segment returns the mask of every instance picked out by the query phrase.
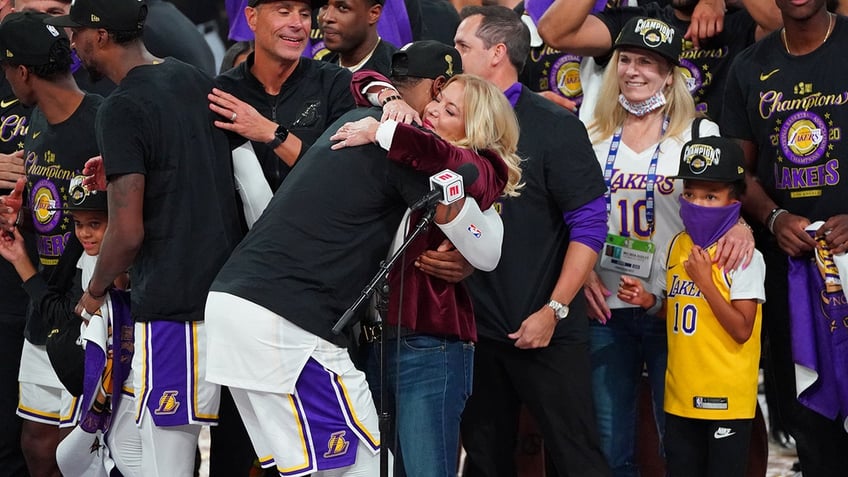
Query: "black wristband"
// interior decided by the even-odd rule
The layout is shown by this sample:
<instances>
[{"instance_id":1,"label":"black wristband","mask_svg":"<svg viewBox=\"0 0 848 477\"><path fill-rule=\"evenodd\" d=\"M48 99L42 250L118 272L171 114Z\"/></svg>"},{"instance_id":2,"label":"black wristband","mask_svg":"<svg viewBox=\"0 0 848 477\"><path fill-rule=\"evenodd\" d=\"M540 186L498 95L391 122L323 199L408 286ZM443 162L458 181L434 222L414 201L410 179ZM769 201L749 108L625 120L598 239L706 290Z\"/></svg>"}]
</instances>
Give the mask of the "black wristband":
<instances>
[{"instance_id":1,"label":"black wristband","mask_svg":"<svg viewBox=\"0 0 848 477\"><path fill-rule=\"evenodd\" d=\"M384 106L390 102L397 100L402 100L402 96L395 94L393 95L388 96L382 100L381 105Z\"/></svg>"}]
</instances>

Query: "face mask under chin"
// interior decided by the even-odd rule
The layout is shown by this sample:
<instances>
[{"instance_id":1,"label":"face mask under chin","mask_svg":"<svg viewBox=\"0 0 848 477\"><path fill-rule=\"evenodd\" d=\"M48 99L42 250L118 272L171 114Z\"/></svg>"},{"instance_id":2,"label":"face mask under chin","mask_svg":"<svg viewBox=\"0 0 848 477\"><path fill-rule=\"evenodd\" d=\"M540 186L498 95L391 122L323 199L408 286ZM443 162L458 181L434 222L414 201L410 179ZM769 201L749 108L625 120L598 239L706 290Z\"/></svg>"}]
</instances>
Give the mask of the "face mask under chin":
<instances>
[{"instance_id":1,"label":"face mask under chin","mask_svg":"<svg viewBox=\"0 0 848 477\"><path fill-rule=\"evenodd\" d=\"M638 117L644 116L651 112L661 108L668 103L662 89L661 89L650 97L643 101L637 102L632 102L625 98L623 94L619 94L619 102L624 109L630 113Z\"/></svg>"}]
</instances>

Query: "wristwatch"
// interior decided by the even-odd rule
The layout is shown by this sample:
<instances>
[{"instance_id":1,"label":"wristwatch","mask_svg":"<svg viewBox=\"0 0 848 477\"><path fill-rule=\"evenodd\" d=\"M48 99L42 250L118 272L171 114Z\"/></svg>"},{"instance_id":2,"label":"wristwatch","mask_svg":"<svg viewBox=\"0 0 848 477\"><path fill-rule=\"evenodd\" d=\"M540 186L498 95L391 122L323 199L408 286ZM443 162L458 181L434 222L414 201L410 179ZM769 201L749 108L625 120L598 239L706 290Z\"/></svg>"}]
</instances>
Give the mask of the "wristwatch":
<instances>
[{"instance_id":1,"label":"wristwatch","mask_svg":"<svg viewBox=\"0 0 848 477\"><path fill-rule=\"evenodd\" d=\"M554 312L557 322L567 317L569 312L569 308L568 305L563 304L555 300L551 299L547 306L551 308Z\"/></svg>"},{"instance_id":2,"label":"wristwatch","mask_svg":"<svg viewBox=\"0 0 848 477\"><path fill-rule=\"evenodd\" d=\"M289 132L284 126L278 125L274 135L274 139L264 144L268 147L273 150L275 149L287 139Z\"/></svg>"}]
</instances>

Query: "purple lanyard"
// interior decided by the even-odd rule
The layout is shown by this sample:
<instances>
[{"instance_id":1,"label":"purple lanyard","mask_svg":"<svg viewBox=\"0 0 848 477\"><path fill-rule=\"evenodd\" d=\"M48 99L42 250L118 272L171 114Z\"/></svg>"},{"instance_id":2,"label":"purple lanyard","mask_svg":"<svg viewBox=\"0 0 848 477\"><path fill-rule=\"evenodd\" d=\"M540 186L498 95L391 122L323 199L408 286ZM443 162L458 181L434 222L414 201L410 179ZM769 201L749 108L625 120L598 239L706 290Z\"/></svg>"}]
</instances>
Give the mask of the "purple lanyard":
<instances>
[{"instance_id":1,"label":"purple lanyard","mask_svg":"<svg viewBox=\"0 0 848 477\"><path fill-rule=\"evenodd\" d=\"M666 114L663 121L660 141L657 145L652 156L647 175L646 191L646 216L651 236L654 231L654 192L657 175L656 172L661 142L669 124L669 118ZM622 127L618 127L612 138L604 172L604 178L606 186L605 198L607 215L611 213L611 182L614 169L614 166L621 140L622 131Z\"/></svg>"}]
</instances>

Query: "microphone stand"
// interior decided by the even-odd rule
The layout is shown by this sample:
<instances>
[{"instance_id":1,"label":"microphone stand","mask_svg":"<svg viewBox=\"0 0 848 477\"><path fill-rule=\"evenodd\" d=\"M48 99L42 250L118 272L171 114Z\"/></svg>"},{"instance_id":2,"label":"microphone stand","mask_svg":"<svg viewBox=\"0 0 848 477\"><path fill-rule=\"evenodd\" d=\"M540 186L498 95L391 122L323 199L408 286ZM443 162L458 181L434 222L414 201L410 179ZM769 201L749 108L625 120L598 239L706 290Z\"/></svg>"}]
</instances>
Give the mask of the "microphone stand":
<instances>
[{"instance_id":1,"label":"microphone stand","mask_svg":"<svg viewBox=\"0 0 848 477\"><path fill-rule=\"evenodd\" d=\"M426 230L432 222L435 214L435 204L427 207L426 211L414 229L404 240L400 247L388 260L381 261L379 270L362 291L360 296L345 312L332 328L334 334L338 336L353 317L360 306L368 300L378 290L386 289L386 281L390 270L412 242L418 236ZM386 374L388 369L385 348L386 333L381 328L380 339L380 359L379 363L380 389L380 412L378 420L381 435L380 458L380 477L388 477L388 452L383 444L390 432L391 414L387 406L388 398L388 388Z\"/></svg>"}]
</instances>

